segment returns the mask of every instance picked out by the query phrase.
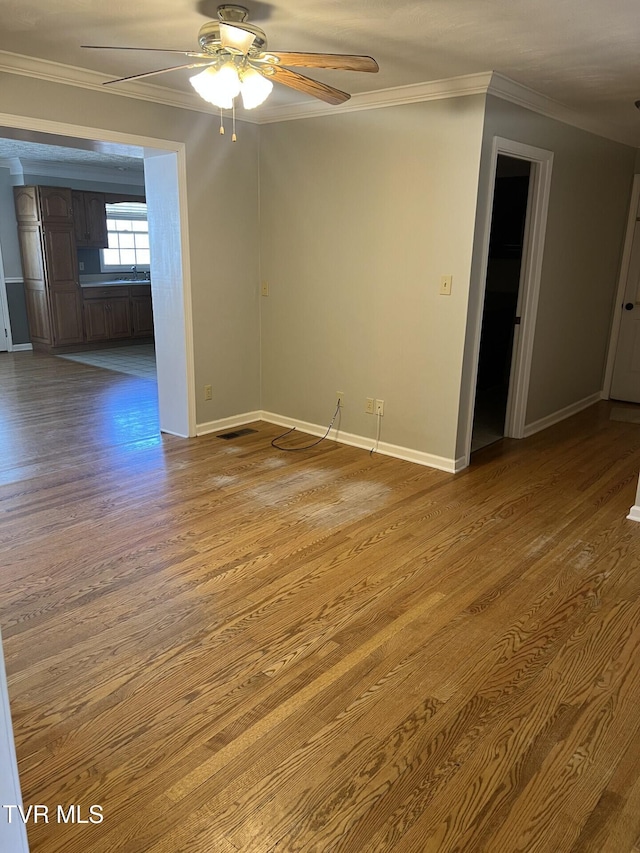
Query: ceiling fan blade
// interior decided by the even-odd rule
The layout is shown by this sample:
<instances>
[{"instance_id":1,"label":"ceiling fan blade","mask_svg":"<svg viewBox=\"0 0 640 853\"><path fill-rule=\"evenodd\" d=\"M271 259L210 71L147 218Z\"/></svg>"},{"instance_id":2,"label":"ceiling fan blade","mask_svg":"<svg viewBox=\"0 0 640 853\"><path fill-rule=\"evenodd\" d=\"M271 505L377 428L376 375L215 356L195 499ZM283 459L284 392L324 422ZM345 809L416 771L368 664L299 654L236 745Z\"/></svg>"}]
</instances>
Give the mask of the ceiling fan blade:
<instances>
[{"instance_id":1,"label":"ceiling fan blade","mask_svg":"<svg viewBox=\"0 0 640 853\"><path fill-rule=\"evenodd\" d=\"M111 46L101 45L81 45L81 48L107 50L122 50L145 51L169 53L175 53L194 58L213 58L209 54L198 52L177 50L175 49L161 49L145 47Z\"/></svg>"},{"instance_id":2,"label":"ceiling fan blade","mask_svg":"<svg viewBox=\"0 0 640 853\"><path fill-rule=\"evenodd\" d=\"M219 26L220 28L220 38L222 47L238 50L242 55L246 56L254 42L256 37L253 33L227 23L221 22Z\"/></svg>"},{"instance_id":3,"label":"ceiling fan blade","mask_svg":"<svg viewBox=\"0 0 640 853\"><path fill-rule=\"evenodd\" d=\"M201 67L208 66L214 63L215 59L211 59L207 62L193 63L165 68L119 78L112 80L106 81L101 85L109 85L143 78L176 70L196 68Z\"/></svg>"},{"instance_id":4,"label":"ceiling fan blade","mask_svg":"<svg viewBox=\"0 0 640 853\"><path fill-rule=\"evenodd\" d=\"M289 87L334 105L343 103L349 99L350 95L335 88L277 65L270 65L265 68L262 64L257 69L268 79L272 79Z\"/></svg>"},{"instance_id":5,"label":"ceiling fan blade","mask_svg":"<svg viewBox=\"0 0 640 853\"><path fill-rule=\"evenodd\" d=\"M370 56L295 52L281 52L267 51L263 54L267 62L270 56L276 57L281 65L296 67L321 68L369 72L377 72L379 67L376 61Z\"/></svg>"}]
</instances>

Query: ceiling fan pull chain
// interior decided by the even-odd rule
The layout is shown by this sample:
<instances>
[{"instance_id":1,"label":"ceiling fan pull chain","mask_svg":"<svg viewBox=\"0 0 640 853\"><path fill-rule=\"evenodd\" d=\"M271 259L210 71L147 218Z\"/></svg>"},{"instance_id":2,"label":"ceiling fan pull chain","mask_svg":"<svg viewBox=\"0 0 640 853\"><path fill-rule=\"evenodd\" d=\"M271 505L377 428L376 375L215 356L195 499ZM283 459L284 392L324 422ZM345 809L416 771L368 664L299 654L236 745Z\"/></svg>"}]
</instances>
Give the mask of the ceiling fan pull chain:
<instances>
[{"instance_id":1,"label":"ceiling fan pull chain","mask_svg":"<svg viewBox=\"0 0 640 853\"><path fill-rule=\"evenodd\" d=\"M232 103L232 142L237 142L236 129L236 122L235 103L235 99Z\"/></svg>"},{"instance_id":2,"label":"ceiling fan pull chain","mask_svg":"<svg viewBox=\"0 0 640 853\"><path fill-rule=\"evenodd\" d=\"M224 135L225 132L223 122L223 111L221 107L220 110L220 127L219 131L220 135Z\"/></svg>"}]
</instances>

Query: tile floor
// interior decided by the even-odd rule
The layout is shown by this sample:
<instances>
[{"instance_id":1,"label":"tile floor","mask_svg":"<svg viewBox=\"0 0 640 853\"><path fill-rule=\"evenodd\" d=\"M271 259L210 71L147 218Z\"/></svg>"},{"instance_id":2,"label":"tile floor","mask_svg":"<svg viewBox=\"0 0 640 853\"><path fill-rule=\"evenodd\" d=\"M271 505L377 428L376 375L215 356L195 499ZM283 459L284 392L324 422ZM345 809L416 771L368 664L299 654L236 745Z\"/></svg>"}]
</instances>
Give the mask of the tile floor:
<instances>
[{"instance_id":1,"label":"tile floor","mask_svg":"<svg viewBox=\"0 0 640 853\"><path fill-rule=\"evenodd\" d=\"M154 344L137 345L65 354L58 357L69 360L122 373L155 380L157 379L155 353Z\"/></svg>"}]
</instances>

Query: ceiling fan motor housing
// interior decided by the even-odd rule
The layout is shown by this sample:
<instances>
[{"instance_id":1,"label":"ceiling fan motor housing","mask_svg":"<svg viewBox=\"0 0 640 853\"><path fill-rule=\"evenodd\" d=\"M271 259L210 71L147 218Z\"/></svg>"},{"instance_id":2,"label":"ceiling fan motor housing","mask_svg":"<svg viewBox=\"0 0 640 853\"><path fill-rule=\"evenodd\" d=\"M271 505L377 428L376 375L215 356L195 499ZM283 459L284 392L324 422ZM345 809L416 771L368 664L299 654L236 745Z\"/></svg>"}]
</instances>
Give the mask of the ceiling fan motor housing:
<instances>
[{"instance_id":1,"label":"ceiling fan motor housing","mask_svg":"<svg viewBox=\"0 0 640 853\"><path fill-rule=\"evenodd\" d=\"M199 30L198 39L201 48L204 52L214 54L223 49L220 30L220 23L225 23L254 35L255 39L248 52L249 56L258 55L266 49L267 43L266 35L263 30L256 26L247 22L248 10L242 6L232 5L223 5L218 7L218 21L210 21L204 24Z\"/></svg>"},{"instance_id":2,"label":"ceiling fan motor housing","mask_svg":"<svg viewBox=\"0 0 640 853\"><path fill-rule=\"evenodd\" d=\"M234 24L241 23L247 21L249 14L248 10L245 7L234 4L225 4L218 6L217 11L218 18L225 23Z\"/></svg>"}]
</instances>

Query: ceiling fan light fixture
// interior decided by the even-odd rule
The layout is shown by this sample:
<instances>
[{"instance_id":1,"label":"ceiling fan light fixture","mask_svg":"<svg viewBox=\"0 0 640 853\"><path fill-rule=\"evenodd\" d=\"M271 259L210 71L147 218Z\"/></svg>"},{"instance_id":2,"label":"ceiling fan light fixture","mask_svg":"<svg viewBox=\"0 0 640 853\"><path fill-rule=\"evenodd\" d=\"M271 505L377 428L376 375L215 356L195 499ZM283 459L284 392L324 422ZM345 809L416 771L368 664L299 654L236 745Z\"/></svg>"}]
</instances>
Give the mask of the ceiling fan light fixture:
<instances>
[{"instance_id":1,"label":"ceiling fan light fixture","mask_svg":"<svg viewBox=\"0 0 640 853\"><path fill-rule=\"evenodd\" d=\"M203 100L220 109L222 122L222 110L231 110L235 121L235 98L242 93L244 109L251 110L265 102L272 90L274 81L296 91L333 105L343 104L350 98L350 94L290 69L299 67L342 71L375 72L380 68L372 57L363 55L296 52L267 52L267 38L263 30L248 21L249 11L243 5L223 4L217 8L217 20L211 20L202 25L198 33L199 50L180 50L173 48L127 47L112 45L86 45L82 47L106 50L140 50L183 55L187 62L106 81L102 85L116 84L176 71L196 68L205 69L188 78L194 89Z\"/></svg>"},{"instance_id":2,"label":"ceiling fan light fixture","mask_svg":"<svg viewBox=\"0 0 640 853\"><path fill-rule=\"evenodd\" d=\"M240 93L240 80L237 69L232 61L227 61L220 67L211 66L190 78L190 83L201 97L208 102L222 109L231 109L233 105L233 99Z\"/></svg>"},{"instance_id":3,"label":"ceiling fan light fixture","mask_svg":"<svg viewBox=\"0 0 640 853\"><path fill-rule=\"evenodd\" d=\"M256 37L252 32L242 29L236 26L231 26L221 22L220 29L221 44L226 50L236 51L242 55L246 55L253 44Z\"/></svg>"},{"instance_id":4,"label":"ceiling fan light fixture","mask_svg":"<svg viewBox=\"0 0 640 853\"><path fill-rule=\"evenodd\" d=\"M248 67L241 75L240 89L242 96L243 105L245 109L252 109L258 106L264 102L271 92L273 88L273 83L252 67Z\"/></svg>"}]
</instances>

